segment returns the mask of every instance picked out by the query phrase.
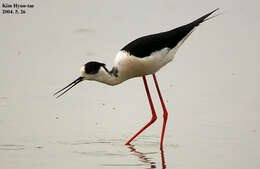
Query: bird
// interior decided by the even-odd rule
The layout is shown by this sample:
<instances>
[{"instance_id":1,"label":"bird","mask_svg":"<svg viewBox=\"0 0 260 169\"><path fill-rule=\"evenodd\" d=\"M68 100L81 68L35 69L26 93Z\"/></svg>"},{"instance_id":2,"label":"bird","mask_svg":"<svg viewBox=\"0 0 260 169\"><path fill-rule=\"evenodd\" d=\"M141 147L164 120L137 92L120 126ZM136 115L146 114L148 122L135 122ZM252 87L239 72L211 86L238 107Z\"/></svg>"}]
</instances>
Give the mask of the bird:
<instances>
[{"instance_id":1,"label":"bird","mask_svg":"<svg viewBox=\"0 0 260 169\"><path fill-rule=\"evenodd\" d=\"M90 61L83 65L80 70L80 76L70 84L53 94L58 98L64 94L77 84L85 80L96 81L112 86L117 85L131 78L142 77L145 89L148 99L152 115L150 121L128 140L125 144L128 145L140 134L147 128L156 121L157 117L152 100L146 78L147 75L152 75L159 98L163 111L163 122L160 143L160 148L162 149L164 140L164 136L168 117L168 112L161 93L156 75L159 70L173 60L178 49L183 43L200 24L218 15L211 15L220 8L214 10L187 24L168 31L148 35L135 39L123 47L115 56L114 63L111 70L108 70L105 63L94 61Z\"/></svg>"}]
</instances>

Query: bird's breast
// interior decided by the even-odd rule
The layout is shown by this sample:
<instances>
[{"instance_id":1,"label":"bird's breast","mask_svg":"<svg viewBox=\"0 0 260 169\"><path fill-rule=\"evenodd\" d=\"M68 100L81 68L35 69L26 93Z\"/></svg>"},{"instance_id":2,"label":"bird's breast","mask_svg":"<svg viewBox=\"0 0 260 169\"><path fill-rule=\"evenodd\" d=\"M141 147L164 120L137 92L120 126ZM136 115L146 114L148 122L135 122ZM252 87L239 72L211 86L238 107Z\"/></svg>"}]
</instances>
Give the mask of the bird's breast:
<instances>
[{"instance_id":1,"label":"bird's breast","mask_svg":"<svg viewBox=\"0 0 260 169\"><path fill-rule=\"evenodd\" d=\"M132 55L125 51L120 51L116 56L114 66L117 67L118 71L118 75L125 80L129 79L130 78L142 76L152 74L156 72L162 67L172 60L173 58L172 56L168 55L168 54L170 50L169 48L164 48L160 50L155 52L154 52L150 55L142 58L136 57Z\"/></svg>"}]
</instances>

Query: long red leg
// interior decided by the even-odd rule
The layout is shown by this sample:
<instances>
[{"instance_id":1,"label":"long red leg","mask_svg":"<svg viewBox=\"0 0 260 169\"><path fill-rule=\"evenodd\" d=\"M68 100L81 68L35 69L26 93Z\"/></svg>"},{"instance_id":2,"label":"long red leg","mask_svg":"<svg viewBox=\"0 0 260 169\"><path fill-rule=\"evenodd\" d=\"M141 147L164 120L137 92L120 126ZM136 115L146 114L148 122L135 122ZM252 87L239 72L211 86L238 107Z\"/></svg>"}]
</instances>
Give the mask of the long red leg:
<instances>
[{"instance_id":1,"label":"long red leg","mask_svg":"<svg viewBox=\"0 0 260 169\"><path fill-rule=\"evenodd\" d=\"M168 116L168 113L162 97L159 87L155 74L153 74L153 77L156 87L160 100L163 110L164 114L163 112L163 118L164 118L162 130L161 139L160 147L162 150L163 146L163 143L165 130Z\"/></svg>"},{"instance_id":2,"label":"long red leg","mask_svg":"<svg viewBox=\"0 0 260 169\"><path fill-rule=\"evenodd\" d=\"M151 97L147 83L146 78L147 77L143 76L143 80L146 91L150 106L152 113L152 117L150 121L151 122L149 122L139 131L128 141L124 144L127 144L125 145L130 144L131 141L141 133L154 122L156 121L157 117L152 101Z\"/></svg>"}]
</instances>

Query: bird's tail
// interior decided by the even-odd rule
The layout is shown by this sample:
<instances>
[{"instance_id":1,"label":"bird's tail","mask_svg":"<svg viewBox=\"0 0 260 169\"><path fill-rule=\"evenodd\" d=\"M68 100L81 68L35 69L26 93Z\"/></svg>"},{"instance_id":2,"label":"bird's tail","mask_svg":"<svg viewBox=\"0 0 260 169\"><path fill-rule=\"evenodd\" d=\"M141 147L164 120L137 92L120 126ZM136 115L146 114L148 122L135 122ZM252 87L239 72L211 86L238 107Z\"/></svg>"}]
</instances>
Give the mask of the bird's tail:
<instances>
[{"instance_id":1,"label":"bird's tail","mask_svg":"<svg viewBox=\"0 0 260 169\"><path fill-rule=\"evenodd\" d=\"M218 8L214 10L213 11L208 13L209 14L206 14L203 16L199 18L191 23L189 23L195 26L197 26L201 23L213 18L221 14L222 14L222 13L214 15L214 16L209 17L209 16L218 10L220 9Z\"/></svg>"}]
</instances>

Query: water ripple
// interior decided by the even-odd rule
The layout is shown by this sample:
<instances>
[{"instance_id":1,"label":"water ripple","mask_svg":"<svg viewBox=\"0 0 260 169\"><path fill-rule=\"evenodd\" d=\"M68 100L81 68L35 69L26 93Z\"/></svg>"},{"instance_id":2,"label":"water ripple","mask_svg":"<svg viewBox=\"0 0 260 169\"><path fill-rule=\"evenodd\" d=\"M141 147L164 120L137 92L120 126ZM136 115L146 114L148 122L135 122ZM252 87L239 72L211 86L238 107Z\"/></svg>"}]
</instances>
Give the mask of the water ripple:
<instances>
[{"instance_id":1,"label":"water ripple","mask_svg":"<svg viewBox=\"0 0 260 169\"><path fill-rule=\"evenodd\" d=\"M23 145L7 144L4 144L0 145L0 150L24 150L25 148L25 146Z\"/></svg>"}]
</instances>

